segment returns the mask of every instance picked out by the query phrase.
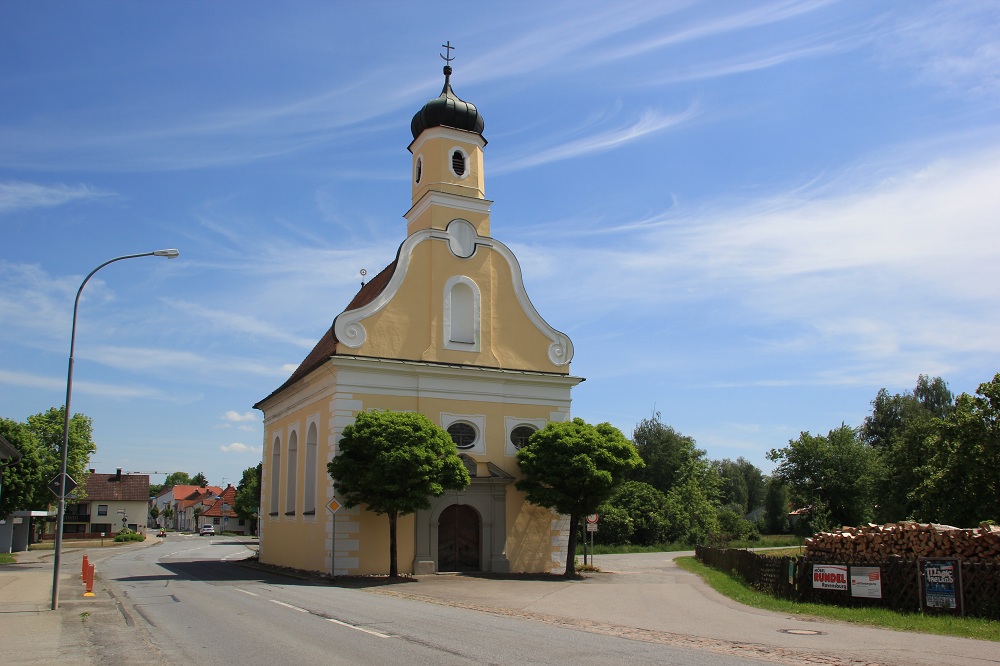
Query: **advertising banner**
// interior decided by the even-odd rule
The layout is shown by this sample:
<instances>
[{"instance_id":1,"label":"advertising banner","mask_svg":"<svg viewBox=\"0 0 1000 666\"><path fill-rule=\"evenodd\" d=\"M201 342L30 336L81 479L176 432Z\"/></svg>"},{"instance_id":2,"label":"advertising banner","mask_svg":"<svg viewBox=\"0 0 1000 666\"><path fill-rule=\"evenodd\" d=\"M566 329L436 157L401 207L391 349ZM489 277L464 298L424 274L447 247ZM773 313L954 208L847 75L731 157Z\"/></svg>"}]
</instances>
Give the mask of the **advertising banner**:
<instances>
[{"instance_id":1,"label":"advertising banner","mask_svg":"<svg viewBox=\"0 0 1000 666\"><path fill-rule=\"evenodd\" d=\"M948 610L958 613L962 613L961 584L961 570L959 560L955 558L942 559L938 558L920 558L919 563L919 574L921 578L921 600L923 609Z\"/></svg>"},{"instance_id":2,"label":"advertising banner","mask_svg":"<svg viewBox=\"0 0 1000 666\"><path fill-rule=\"evenodd\" d=\"M852 567L850 569L850 586L852 597L875 598L882 599L881 572L879 567Z\"/></svg>"},{"instance_id":3,"label":"advertising banner","mask_svg":"<svg viewBox=\"0 0 1000 666\"><path fill-rule=\"evenodd\" d=\"M832 590L848 590L848 567L845 565L823 565L815 564L813 567L813 588Z\"/></svg>"}]
</instances>

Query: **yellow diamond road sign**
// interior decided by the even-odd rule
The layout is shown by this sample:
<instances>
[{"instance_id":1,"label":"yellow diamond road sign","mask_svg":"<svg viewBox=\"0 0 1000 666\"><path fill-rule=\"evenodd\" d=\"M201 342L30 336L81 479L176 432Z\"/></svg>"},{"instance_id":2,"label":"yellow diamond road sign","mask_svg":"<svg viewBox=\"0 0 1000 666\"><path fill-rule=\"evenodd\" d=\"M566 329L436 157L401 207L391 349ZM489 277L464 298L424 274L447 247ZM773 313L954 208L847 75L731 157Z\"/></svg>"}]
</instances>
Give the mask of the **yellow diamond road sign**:
<instances>
[{"instance_id":1,"label":"yellow diamond road sign","mask_svg":"<svg viewBox=\"0 0 1000 666\"><path fill-rule=\"evenodd\" d=\"M332 513L336 513L343 505L334 497L327 505L328 510Z\"/></svg>"}]
</instances>

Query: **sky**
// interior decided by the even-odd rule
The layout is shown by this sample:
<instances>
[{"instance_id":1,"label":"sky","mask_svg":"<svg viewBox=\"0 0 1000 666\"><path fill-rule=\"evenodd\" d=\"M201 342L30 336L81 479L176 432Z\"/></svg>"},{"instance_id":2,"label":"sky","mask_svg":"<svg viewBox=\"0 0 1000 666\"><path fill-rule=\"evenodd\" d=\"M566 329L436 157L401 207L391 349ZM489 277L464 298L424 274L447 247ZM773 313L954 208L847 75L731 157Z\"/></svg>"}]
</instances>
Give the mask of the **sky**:
<instances>
[{"instance_id":1,"label":"sky","mask_svg":"<svg viewBox=\"0 0 1000 666\"><path fill-rule=\"evenodd\" d=\"M212 484L235 483L262 458L262 414L251 406L282 384L360 288L361 268L373 276L396 256L410 202L409 119L442 89L443 43L454 45L452 88L484 116L486 186L493 235L516 253L537 312L574 341L573 374L587 379L573 391L573 416L617 426L626 434L655 413L715 459L745 457L768 473L767 452L800 435L862 424L879 389L911 391L920 374L942 377L955 394L974 391L1000 371L1000 8L996 2L665 1L452 2L17 2L0 2L0 415L17 421L64 403L74 297L88 272L116 256L177 247L179 258L143 257L116 262L97 273L83 290L77 327L72 409L93 418L96 471L151 472L155 484L171 471L203 472Z\"/></svg>"}]
</instances>

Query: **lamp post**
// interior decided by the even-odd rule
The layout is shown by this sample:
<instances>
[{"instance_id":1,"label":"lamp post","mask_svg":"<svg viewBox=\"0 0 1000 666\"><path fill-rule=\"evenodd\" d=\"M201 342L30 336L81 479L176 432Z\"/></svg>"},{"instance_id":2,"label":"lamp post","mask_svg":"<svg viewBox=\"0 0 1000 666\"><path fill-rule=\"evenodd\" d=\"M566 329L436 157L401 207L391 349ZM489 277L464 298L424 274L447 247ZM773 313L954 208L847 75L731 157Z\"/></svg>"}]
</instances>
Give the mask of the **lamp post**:
<instances>
[{"instance_id":1,"label":"lamp post","mask_svg":"<svg viewBox=\"0 0 1000 666\"><path fill-rule=\"evenodd\" d=\"M177 249L165 249L150 252L120 256L104 262L88 274L81 284L76 295L73 314L70 351L68 367L65 406L63 439L61 447L61 471L57 481L58 497L57 522L54 545L54 566L51 605L52 610L58 610L58 595L62 540L64 524L70 418L71 413L70 409L74 360L74 351L78 309L82 291L92 276L107 265L122 260L150 256L174 258L180 255Z\"/></svg>"}]
</instances>

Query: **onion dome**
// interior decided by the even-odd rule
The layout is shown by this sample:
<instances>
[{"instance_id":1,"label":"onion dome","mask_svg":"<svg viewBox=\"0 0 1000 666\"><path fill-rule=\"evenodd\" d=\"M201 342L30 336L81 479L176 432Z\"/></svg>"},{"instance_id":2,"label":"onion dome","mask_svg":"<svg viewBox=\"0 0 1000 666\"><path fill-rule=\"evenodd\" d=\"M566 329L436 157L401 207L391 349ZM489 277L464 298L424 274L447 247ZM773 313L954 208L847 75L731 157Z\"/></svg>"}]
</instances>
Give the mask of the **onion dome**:
<instances>
[{"instance_id":1,"label":"onion dome","mask_svg":"<svg viewBox=\"0 0 1000 666\"><path fill-rule=\"evenodd\" d=\"M484 120L474 105L458 98L451 88L450 77L452 70L451 65L445 65L443 69L445 80L444 86L439 97L429 100L414 116L411 122L411 132L415 140L425 129L443 126L477 133L481 136L484 129Z\"/></svg>"}]
</instances>

